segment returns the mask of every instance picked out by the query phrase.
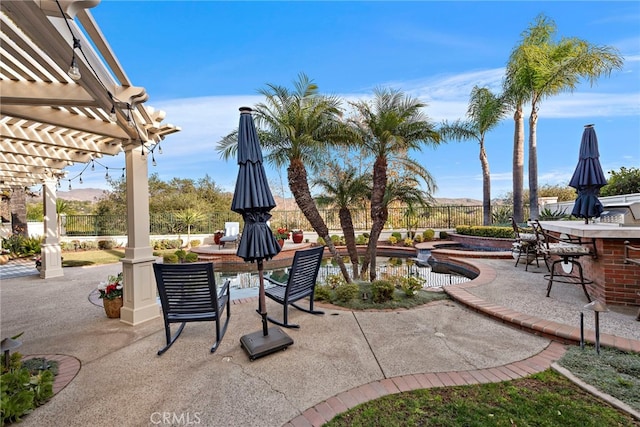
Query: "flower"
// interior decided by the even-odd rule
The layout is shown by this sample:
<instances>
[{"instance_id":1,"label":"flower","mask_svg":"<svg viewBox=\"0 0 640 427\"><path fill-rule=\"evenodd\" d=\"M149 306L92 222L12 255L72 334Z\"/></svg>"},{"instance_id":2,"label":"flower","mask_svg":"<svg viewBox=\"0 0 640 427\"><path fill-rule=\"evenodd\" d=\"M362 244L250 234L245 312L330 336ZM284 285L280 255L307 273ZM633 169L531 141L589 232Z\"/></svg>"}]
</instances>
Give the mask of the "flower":
<instances>
[{"instance_id":1,"label":"flower","mask_svg":"<svg viewBox=\"0 0 640 427\"><path fill-rule=\"evenodd\" d=\"M118 275L114 276L108 276L108 280L105 282L101 282L98 288L100 295L99 297L111 300L123 296L123 274L121 271Z\"/></svg>"},{"instance_id":2,"label":"flower","mask_svg":"<svg viewBox=\"0 0 640 427\"><path fill-rule=\"evenodd\" d=\"M216 230L214 234L217 234L224 235L225 231L223 230Z\"/></svg>"},{"instance_id":3,"label":"flower","mask_svg":"<svg viewBox=\"0 0 640 427\"><path fill-rule=\"evenodd\" d=\"M273 232L274 236L277 240L285 240L289 239L290 236L289 231L287 228L278 228L274 233Z\"/></svg>"},{"instance_id":4,"label":"flower","mask_svg":"<svg viewBox=\"0 0 640 427\"><path fill-rule=\"evenodd\" d=\"M295 234L303 234L303 230L301 229L292 229L292 233Z\"/></svg>"}]
</instances>

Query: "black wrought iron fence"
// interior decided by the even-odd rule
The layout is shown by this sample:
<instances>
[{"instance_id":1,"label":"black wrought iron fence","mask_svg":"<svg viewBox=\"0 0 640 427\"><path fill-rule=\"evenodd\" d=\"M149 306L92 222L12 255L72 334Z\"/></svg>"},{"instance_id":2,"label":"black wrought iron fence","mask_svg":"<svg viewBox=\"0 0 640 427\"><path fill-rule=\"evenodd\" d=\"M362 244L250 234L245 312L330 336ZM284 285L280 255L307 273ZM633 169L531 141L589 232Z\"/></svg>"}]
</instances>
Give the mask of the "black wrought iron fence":
<instances>
[{"instance_id":1,"label":"black wrought iron fence","mask_svg":"<svg viewBox=\"0 0 640 427\"><path fill-rule=\"evenodd\" d=\"M483 213L482 206L435 206L426 208L418 208L411 212L404 208L390 208L387 222L384 228L401 229L451 229L459 225L480 226L483 222ZM106 236L127 234L127 221L125 215L67 215L63 222L67 236ZM204 220L191 225L191 234L213 234L217 230L224 230L225 222L242 222L241 216L231 211L210 213ZM187 226L179 220L174 213L150 214L150 234L157 235L187 233ZM270 223L273 228L280 227L295 229L312 230L311 226L300 210L291 211L273 211ZM367 231L372 227L368 209L352 209L353 224L357 231ZM319 210L328 228L332 230L340 230L341 226L337 208L336 209ZM506 214L504 206L494 206L491 211L496 219Z\"/></svg>"}]
</instances>

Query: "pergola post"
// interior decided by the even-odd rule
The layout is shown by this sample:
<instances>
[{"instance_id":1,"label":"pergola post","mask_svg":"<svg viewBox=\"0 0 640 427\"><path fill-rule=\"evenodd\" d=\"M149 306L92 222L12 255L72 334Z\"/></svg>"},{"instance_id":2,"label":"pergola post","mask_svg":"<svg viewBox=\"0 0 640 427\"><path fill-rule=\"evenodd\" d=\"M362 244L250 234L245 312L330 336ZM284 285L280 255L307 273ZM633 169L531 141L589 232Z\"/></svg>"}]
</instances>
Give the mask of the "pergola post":
<instances>
[{"instance_id":1,"label":"pergola post","mask_svg":"<svg viewBox=\"0 0 640 427\"><path fill-rule=\"evenodd\" d=\"M143 155L143 146L127 146L125 150L126 182L128 240L125 250L125 256L122 260L124 283L124 291L123 306L121 310L121 321L130 325L136 325L160 316L160 310L157 301L156 285L152 265L155 261L150 244L150 232L148 177L148 166L147 155Z\"/></svg>"},{"instance_id":2,"label":"pergola post","mask_svg":"<svg viewBox=\"0 0 640 427\"><path fill-rule=\"evenodd\" d=\"M41 264L40 277L44 279L63 276L61 252L61 248L58 233L56 203L56 189L57 179L46 179L43 184L44 225L45 238L44 242L41 246Z\"/></svg>"}]
</instances>

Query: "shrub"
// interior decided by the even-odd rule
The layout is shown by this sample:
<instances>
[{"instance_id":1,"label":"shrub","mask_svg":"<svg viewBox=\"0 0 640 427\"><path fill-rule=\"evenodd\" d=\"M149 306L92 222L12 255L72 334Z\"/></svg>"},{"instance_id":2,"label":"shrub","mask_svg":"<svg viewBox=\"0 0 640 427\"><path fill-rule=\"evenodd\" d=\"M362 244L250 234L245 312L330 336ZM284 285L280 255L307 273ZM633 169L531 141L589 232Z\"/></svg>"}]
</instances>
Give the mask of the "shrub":
<instances>
[{"instance_id":1,"label":"shrub","mask_svg":"<svg viewBox=\"0 0 640 427\"><path fill-rule=\"evenodd\" d=\"M398 238L394 237L396 236L393 236L393 235L389 237L388 241L392 244L396 244L398 242Z\"/></svg>"},{"instance_id":2,"label":"shrub","mask_svg":"<svg viewBox=\"0 0 640 427\"><path fill-rule=\"evenodd\" d=\"M358 235L356 238L356 244L359 245L364 245L368 244L368 237L367 237L364 235Z\"/></svg>"},{"instance_id":3,"label":"shrub","mask_svg":"<svg viewBox=\"0 0 640 427\"><path fill-rule=\"evenodd\" d=\"M448 238L448 233L445 231L440 231L439 235L440 239L442 239L443 240Z\"/></svg>"},{"instance_id":4,"label":"shrub","mask_svg":"<svg viewBox=\"0 0 640 427\"><path fill-rule=\"evenodd\" d=\"M179 259L177 255L175 254L165 254L163 257L163 262L167 264L177 264L179 261Z\"/></svg>"},{"instance_id":5,"label":"shrub","mask_svg":"<svg viewBox=\"0 0 640 427\"><path fill-rule=\"evenodd\" d=\"M396 242L402 240L402 236L400 232L392 232L391 236L396 238Z\"/></svg>"},{"instance_id":6,"label":"shrub","mask_svg":"<svg viewBox=\"0 0 640 427\"><path fill-rule=\"evenodd\" d=\"M409 297L414 297L417 291L419 291L424 285L426 279L416 276L410 276L408 277L404 277L400 278L399 288Z\"/></svg>"},{"instance_id":7,"label":"shrub","mask_svg":"<svg viewBox=\"0 0 640 427\"><path fill-rule=\"evenodd\" d=\"M456 226L456 233L464 235L477 236L481 237L504 238L513 238L513 227L481 226L468 226Z\"/></svg>"},{"instance_id":8,"label":"shrub","mask_svg":"<svg viewBox=\"0 0 640 427\"><path fill-rule=\"evenodd\" d=\"M201 242L200 240L196 239L192 240L191 239L190 243L192 247L196 247L200 246Z\"/></svg>"},{"instance_id":9,"label":"shrub","mask_svg":"<svg viewBox=\"0 0 640 427\"><path fill-rule=\"evenodd\" d=\"M416 234L415 239L414 237L415 242L420 243L421 243L425 240L423 235L421 234Z\"/></svg>"},{"instance_id":10,"label":"shrub","mask_svg":"<svg viewBox=\"0 0 640 427\"><path fill-rule=\"evenodd\" d=\"M435 231L432 229L428 229L424 231L423 230L422 236L423 236L425 240L429 241L433 240L435 235Z\"/></svg>"},{"instance_id":11,"label":"shrub","mask_svg":"<svg viewBox=\"0 0 640 427\"><path fill-rule=\"evenodd\" d=\"M183 262L185 259L187 253L185 250L179 249L178 251L177 249L174 253L177 257L180 262Z\"/></svg>"},{"instance_id":12,"label":"shrub","mask_svg":"<svg viewBox=\"0 0 640 427\"><path fill-rule=\"evenodd\" d=\"M328 275L325 280L325 284L331 289L335 289L340 286L346 283L346 281L342 275L340 274L331 274L333 275Z\"/></svg>"},{"instance_id":13,"label":"shrub","mask_svg":"<svg viewBox=\"0 0 640 427\"><path fill-rule=\"evenodd\" d=\"M331 240L334 244L335 245L344 245L344 239L342 236L336 235L331 235Z\"/></svg>"},{"instance_id":14,"label":"shrub","mask_svg":"<svg viewBox=\"0 0 640 427\"><path fill-rule=\"evenodd\" d=\"M377 280L371 283L372 298L374 302L378 303L382 303L393 299L394 285L390 281L386 280Z\"/></svg>"},{"instance_id":15,"label":"shrub","mask_svg":"<svg viewBox=\"0 0 640 427\"><path fill-rule=\"evenodd\" d=\"M344 302L349 301L359 296L359 286L354 283L344 283L339 286L335 289L336 299Z\"/></svg>"},{"instance_id":16,"label":"shrub","mask_svg":"<svg viewBox=\"0 0 640 427\"><path fill-rule=\"evenodd\" d=\"M408 237L404 239L403 244L408 247L413 246L413 239L409 237Z\"/></svg>"},{"instance_id":17,"label":"shrub","mask_svg":"<svg viewBox=\"0 0 640 427\"><path fill-rule=\"evenodd\" d=\"M184 261L189 263L193 262L197 262L198 258L198 257L197 253L191 252L190 252L186 254L184 258Z\"/></svg>"},{"instance_id":18,"label":"shrub","mask_svg":"<svg viewBox=\"0 0 640 427\"><path fill-rule=\"evenodd\" d=\"M51 370L46 369L33 372L27 367L22 366L21 357L20 353L17 352L10 355L10 365L7 370L4 366L4 355L2 355L2 375L0 381L0 397L2 404L2 417L0 421L2 425L20 421L21 417L47 401L53 394L53 387L54 375Z\"/></svg>"},{"instance_id":19,"label":"shrub","mask_svg":"<svg viewBox=\"0 0 640 427\"><path fill-rule=\"evenodd\" d=\"M113 248L115 245L113 240L99 240L98 243L98 249L104 250L108 250Z\"/></svg>"},{"instance_id":20,"label":"shrub","mask_svg":"<svg viewBox=\"0 0 640 427\"><path fill-rule=\"evenodd\" d=\"M325 242L323 238L322 237L318 237L317 240L318 245L325 246Z\"/></svg>"},{"instance_id":21,"label":"shrub","mask_svg":"<svg viewBox=\"0 0 640 427\"><path fill-rule=\"evenodd\" d=\"M327 285L316 285L314 293L314 300L317 301L330 301L331 299L331 288Z\"/></svg>"},{"instance_id":22,"label":"shrub","mask_svg":"<svg viewBox=\"0 0 640 427\"><path fill-rule=\"evenodd\" d=\"M552 211L548 208L544 208L540 211L539 216L539 220L557 220L561 219L568 218L570 215L566 213L564 209L559 209Z\"/></svg>"}]
</instances>

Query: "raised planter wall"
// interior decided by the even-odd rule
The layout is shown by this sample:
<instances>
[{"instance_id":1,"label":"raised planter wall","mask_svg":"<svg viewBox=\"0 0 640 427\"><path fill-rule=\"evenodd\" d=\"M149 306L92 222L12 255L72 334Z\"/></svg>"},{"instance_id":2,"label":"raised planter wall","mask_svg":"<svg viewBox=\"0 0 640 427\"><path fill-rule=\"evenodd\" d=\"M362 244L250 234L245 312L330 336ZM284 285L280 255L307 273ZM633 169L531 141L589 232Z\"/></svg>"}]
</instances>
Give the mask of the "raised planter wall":
<instances>
[{"instance_id":1,"label":"raised planter wall","mask_svg":"<svg viewBox=\"0 0 640 427\"><path fill-rule=\"evenodd\" d=\"M490 248L503 249L506 251L510 251L515 240L513 239L498 238L475 236L464 235L453 233L449 233L449 240L468 246L477 247L485 247Z\"/></svg>"}]
</instances>

